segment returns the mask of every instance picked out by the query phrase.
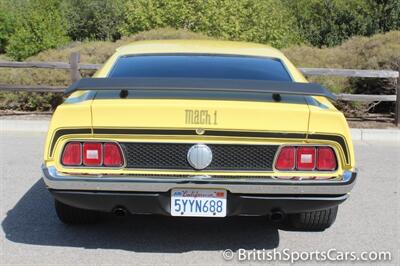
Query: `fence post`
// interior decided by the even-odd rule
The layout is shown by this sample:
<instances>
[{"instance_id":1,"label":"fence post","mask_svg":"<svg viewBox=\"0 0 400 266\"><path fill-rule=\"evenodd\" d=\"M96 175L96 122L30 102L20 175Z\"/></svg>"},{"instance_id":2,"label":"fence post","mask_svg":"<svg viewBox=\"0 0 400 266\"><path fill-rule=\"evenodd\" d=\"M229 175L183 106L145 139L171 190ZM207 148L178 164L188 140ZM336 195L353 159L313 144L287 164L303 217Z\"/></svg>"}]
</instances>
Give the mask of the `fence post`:
<instances>
[{"instance_id":1,"label":"fence post","mask_svg":"<svg viewBox=\"0 0 400 266\"><path fill-rule=\"evenodd\" d=\"M80 52L74 52L72 53L71 53L69 58L70 68L70 73L72 84L82 78L81 77L79 70Z\"/></svg>"},{"instance_id":2,"label":"fence post","mask_svg":"<svg viewBox=\"0 0 400 266\"><path fill-rule=\"evenodd\" d=\"M397 78L396 87L396 97L395 114L395 125L398 126L400 125L400 77Z\"/></svg>"}]
</instances>

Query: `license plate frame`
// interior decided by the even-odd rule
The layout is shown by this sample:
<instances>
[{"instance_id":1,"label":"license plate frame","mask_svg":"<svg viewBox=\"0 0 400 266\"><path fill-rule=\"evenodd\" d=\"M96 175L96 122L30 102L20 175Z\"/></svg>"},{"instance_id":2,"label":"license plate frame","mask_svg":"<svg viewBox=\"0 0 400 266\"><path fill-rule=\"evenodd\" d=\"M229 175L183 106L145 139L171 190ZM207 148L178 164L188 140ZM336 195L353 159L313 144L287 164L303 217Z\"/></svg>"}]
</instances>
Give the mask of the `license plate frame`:
<instances>
[{"instance_id":1,"label":"license plate frame","mask_svg":"<svg viewBox=\"0 0 400 266\"><path fill-rule=\"evenodd\" d=\"M227 191L223 189L185 189L177 188L171 190L171 206L170 213L172 216L191 217L226 217L227 209Z\"/></svg>"}]
</instances>

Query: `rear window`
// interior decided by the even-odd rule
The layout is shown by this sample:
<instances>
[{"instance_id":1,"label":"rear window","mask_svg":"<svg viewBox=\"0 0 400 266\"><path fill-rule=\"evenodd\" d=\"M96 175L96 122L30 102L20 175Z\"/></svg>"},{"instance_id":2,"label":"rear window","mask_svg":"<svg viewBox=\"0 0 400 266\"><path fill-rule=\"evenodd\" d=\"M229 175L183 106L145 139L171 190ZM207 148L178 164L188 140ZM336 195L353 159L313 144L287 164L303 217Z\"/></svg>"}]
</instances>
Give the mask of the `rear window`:
<instances>
[{"instance_id":1,"label":"rear window","mask_svg":"<svg viewBox=\"0 0 400 266\"><path fill-rule=\"evenodd\" d=\"M130 78L134 77L143 78L159 78L163 77L170 78L180 78L235 79L269 80L278 81L291 81L291 78L281 61L277 59L262 57L236 56L214 55L188 55L151 55L129 56L120 57L115 64L108 76L118 78Z\"/></svg>"}]
</instances>

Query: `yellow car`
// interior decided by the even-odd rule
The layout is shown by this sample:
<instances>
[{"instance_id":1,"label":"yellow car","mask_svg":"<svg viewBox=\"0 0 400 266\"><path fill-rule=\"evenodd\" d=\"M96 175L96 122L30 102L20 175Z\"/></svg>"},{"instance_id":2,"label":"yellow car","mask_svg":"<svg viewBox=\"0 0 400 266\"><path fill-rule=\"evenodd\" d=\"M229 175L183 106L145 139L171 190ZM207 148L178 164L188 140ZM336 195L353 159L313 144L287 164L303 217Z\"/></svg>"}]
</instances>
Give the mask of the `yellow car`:
<instances>
[{"instance_id":1,"label":"yellow car","mask_svg":"<svg viewBox=\"0 0 400 266\"><path fill-rule=\"evenodd\" d=\"M355 182L356 174L353 147L347 123L343 115L331 103L335 96L319 84L309 83L281 52L265 45L237 42L198 40L139 41L119 48L93 77L82 79L69 87L65 93L70 96L57 109L52 118L46 141L42 170L45 183L54 197L57 215L63 223L86 223L99 221L101 212L112 212L118 215L133 214L157 214L181 217L222 217L236 215L263 215L276 222L284 222L297 229L322 230L334 223L339 204L346 199Z\"/></svg>"}]
</instances>

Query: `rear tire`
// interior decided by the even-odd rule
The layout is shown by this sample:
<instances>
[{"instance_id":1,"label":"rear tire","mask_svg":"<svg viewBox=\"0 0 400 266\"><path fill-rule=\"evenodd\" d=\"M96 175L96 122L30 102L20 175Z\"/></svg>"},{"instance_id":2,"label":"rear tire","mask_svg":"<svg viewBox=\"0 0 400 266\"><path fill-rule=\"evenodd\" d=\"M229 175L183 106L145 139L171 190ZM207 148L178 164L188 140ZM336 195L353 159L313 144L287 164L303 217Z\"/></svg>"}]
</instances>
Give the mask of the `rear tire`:
<instances>
[{"instance_id":1,"label":"rear tire","mask_svg":"<svg viewBox=\"0 0 400 266\"><path fill-rule=\"evenodd\" d=\"M82 209L73 207L65 204L57 200L55 200L55 207L56 213L60 221L64 223L65 224L90 224L98 222L100 217L99 213L95 211Z\"/></svg>"},{"instance_id":2,"label":"rear tire","mask_svg":"<svg viewBox=\"0 0 400 266\"><path fill-rule=\"evenodd\" d=\"M338 210L338 206L334 207L317 211L305 212L294 214L289 215L289 222L290 226L297 230L314 231L322 231L330 227L334 222L336 218Z\"/></svg>"}]
</instances>

